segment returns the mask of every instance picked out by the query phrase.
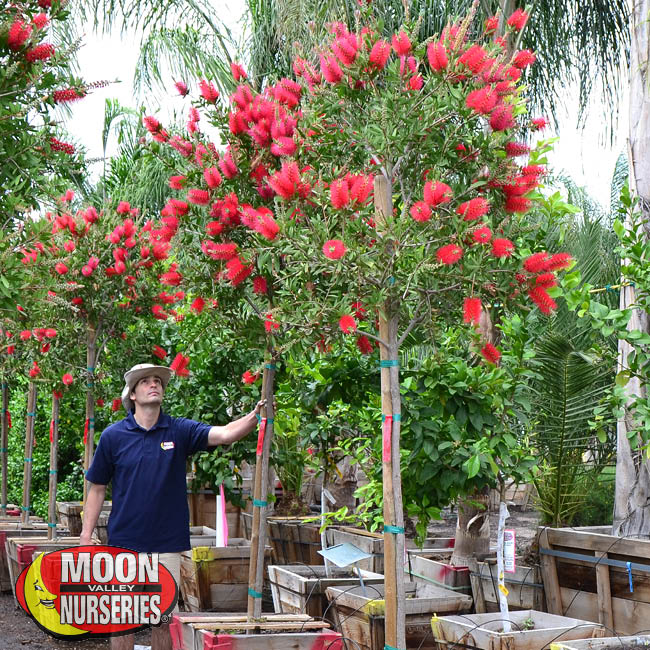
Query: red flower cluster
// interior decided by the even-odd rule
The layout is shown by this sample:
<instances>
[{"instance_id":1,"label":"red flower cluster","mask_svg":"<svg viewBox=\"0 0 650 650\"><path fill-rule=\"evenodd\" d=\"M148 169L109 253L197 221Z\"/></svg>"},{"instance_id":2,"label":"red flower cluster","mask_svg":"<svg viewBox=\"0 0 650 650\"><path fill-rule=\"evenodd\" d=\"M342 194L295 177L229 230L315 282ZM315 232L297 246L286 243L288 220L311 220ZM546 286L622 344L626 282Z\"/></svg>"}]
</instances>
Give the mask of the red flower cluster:
<instances>
[{"instance_id":1,"label":"red flower cluster","mask_svg":"<svg viewBox=\"0 0 650 650\"><path fill-rule=\"evenodd\" d=\"M330 259L339 259L343 257L347 251L347 249L342 241L337 239L333 239L325 242L322 249L323 254Z\"/></svg>"},{"instance_id":2,"label":"red flower cluster","mask_svg":"<svg viewBox=\"0 0 650 650\"><path fill-rule=\"evenodd\" d=\"M273 241L277 236L279 232L279 226L274 220L272 211L269 208L263 207L256 209L249 205L244 205L242 208L241 222L252 230L260 234L269 241Z\"/></svg>"},{"instance_id":3,"label":"red flower cluster","mask_svg":"<svg viewBox=\"0 0 650 650\"><path fill-rule=\"evenodd\" d=\"M242 374L242 382L245 384L249 385L255 383L255 382L259 377L258 373L253 374L249 369Z\"/></svg>"},{"instance_id":4,"label":"red flower cluster","mask_svg":"<svg viewBox=\"0 0 650 650\"><path fill-rule=\"evenodd\" d=\"M178 353L170 365L170 369L178 376L183 377L189 376L189 371L188 367L190 362L190 358L186 356L185 357L182 353Z\"/></svg>"}]
</instances>

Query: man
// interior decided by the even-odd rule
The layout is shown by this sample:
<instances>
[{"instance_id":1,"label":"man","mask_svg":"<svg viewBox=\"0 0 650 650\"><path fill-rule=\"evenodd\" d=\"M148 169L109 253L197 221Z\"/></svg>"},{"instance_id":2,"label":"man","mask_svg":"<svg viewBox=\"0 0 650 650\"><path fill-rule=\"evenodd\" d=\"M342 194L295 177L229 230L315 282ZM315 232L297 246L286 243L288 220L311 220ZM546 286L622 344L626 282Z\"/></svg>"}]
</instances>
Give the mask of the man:
<instances>
[{"instance_id":1,"label":"man","mask_svg":"<svg viewBox=\"0 0 650 650\"><path fill-rule=\"evenodd\" d=\"M180 583L180 552L190 549L189 524L189 511L186 494L186 459L193 454L215 446L229 444L243 438L256 427L257 417L267 401L261 400L250 413L224 426L213 426L183 418L173 418L161 411L164 391L173 372L169 368L147 364L138 364L124 374L125 386L122 393L122 402L127 414L126 418L109 426L103 431L86 478L89 484L80 539L80 545L89 544L105 497L107 483L112 482L112 509L108 525L108 544L141 552L160 554L160 560ZM152 650L171 650L172 646L167 624L152 629ZM133 650L134 635L112 638L111 650Z\"/></svg>"}]
</instances>

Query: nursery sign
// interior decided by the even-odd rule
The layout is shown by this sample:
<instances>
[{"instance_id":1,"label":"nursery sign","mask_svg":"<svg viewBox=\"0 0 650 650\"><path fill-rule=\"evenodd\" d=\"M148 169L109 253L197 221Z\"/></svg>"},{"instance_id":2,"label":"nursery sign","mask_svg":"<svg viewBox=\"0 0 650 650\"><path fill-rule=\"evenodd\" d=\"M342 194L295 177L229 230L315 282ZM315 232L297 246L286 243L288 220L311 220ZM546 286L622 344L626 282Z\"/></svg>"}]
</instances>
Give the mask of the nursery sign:
<instances>
[{"instance_id":1,"label":"nursery sign","mask_svg":"<svg viewBox=\"0 0 650 650\"><path fill-rule=\"evenodd\" d=\"M64 639L113 636L135 632L149 626L168 622L178 597L178 589L172 573L159 561L158 554L141 553L111 546L81 546L41 554L23 570L16 584L16 596L22 608L33 618L37 625L54 637Z\"/></svg>"}]
</instances>

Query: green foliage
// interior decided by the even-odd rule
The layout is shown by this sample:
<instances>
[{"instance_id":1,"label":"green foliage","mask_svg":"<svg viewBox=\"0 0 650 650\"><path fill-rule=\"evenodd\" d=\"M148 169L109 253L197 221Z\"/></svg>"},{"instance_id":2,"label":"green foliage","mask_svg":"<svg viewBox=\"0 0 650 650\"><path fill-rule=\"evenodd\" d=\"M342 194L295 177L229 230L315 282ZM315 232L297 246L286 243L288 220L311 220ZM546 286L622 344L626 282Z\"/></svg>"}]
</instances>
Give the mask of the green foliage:
<instances>
[{"instance_id":1,"label":"green foliage","mask_svg":"<svg viewBox=\"0 0 650 650\"><path fill-rule=\"evenodd\" d=\"M576 511L570 521L570 525L575 527L586 526L597 526L610 525L613 520L615 485L615 471L614 467L608 467L594 477L593 473L587 477L584 485L579 486L578 490L586 495L581 508Z\"/></svg>"}]
</instances>

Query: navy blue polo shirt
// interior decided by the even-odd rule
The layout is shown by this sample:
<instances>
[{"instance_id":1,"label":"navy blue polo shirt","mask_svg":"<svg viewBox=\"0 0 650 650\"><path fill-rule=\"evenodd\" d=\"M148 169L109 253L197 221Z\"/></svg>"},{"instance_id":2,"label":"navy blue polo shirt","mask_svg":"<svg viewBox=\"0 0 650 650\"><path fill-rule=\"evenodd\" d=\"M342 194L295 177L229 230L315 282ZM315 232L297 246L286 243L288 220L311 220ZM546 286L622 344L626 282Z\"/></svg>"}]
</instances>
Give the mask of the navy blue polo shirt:
<instances>
[{"instance_id":1,"label":"navy blue polo shirt","mask_svg":"<svg viewBox=\"0 0 650 650\"><path fill-rule=\"evenodd\" d=\"M112 481L112 509L108 524L109 545L124 547L141 552L177 552L190 549L189 514L186 492L186 459L193 454L207 449L210 425L183 418L173 418L161 412L157 423L148 431L139 426L133 416L131 411L126 418L107 427L102 433L91 465L86 476L91 483L105 485Z\"/></svg>"}]
</instances>

